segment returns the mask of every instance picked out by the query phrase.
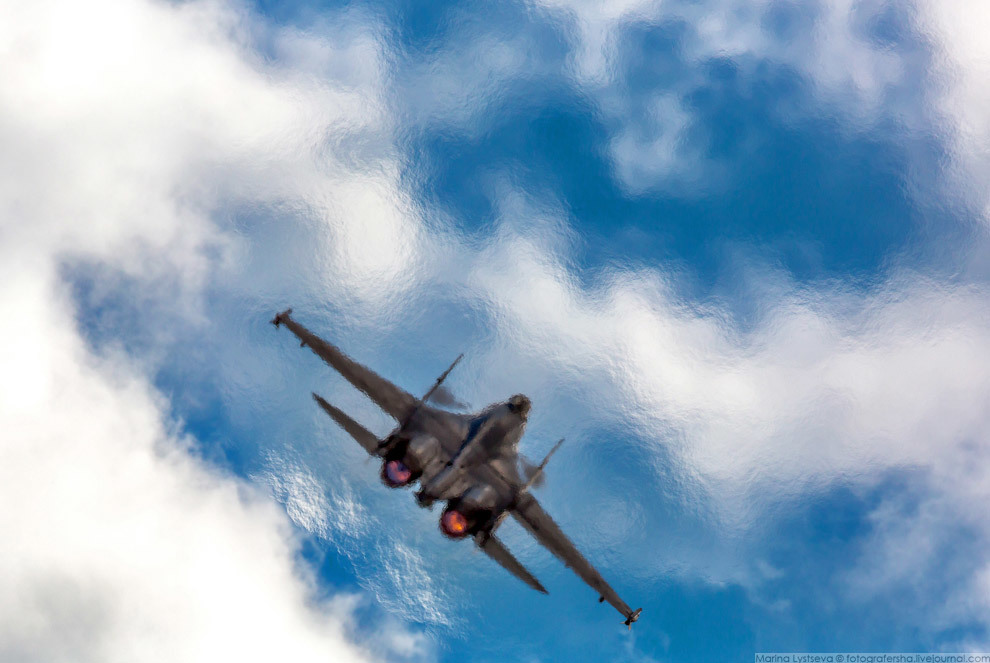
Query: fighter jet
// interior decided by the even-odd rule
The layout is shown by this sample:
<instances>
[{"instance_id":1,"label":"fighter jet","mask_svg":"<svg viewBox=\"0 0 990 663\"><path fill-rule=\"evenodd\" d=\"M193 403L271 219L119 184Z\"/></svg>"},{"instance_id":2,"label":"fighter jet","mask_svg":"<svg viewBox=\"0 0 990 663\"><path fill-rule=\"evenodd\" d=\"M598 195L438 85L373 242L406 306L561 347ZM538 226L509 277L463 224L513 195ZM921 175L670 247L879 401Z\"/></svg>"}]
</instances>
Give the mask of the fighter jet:
<instances>
[{"instance_id":1,"label":"fighter jet","mask_svg":"<svg viewBox=\"0 0 990 663\"><path fill-rule=\"evenodd\" d=\"M277 327L284 325L305 345L399 423L383 440L314 392L315 402L372 456L382 459L380 479L389 488L405 488L420 484L415 496L419 506L430 509L437 502L445 503L439 523L442 533L452 539L472 538L479 549L531 588L543 593L548 591L511 553L494 534L509 514L600 595L599 602L607 601L625 617L624 624L630 627L640 616L642 609L631 610L546 513L530 492L540 481L549 458L560 445L559 441L539 465L528 464L516 451L532 404L522 393L470 415L446 411L427 404L462 357L458 357L422 398L417 398L357 362L295 321L290 309L276 315L271 322Z\"/></svg>"}]
</instances>

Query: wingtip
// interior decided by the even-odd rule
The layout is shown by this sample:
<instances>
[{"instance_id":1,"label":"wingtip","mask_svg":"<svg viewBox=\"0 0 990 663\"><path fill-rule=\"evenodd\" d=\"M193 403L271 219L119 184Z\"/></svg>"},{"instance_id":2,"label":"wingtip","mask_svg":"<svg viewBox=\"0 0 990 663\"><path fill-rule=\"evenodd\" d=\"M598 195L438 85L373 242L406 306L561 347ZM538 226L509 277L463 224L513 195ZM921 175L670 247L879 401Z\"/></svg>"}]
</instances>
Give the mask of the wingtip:
<instances>
[{"instance_id":1,"label":"wingtip","mask_svg":"<svg viewBox=\"0 0 990 663\"><path fill-rule=\"evenodd\" d=\"M638 609L630 613L624 623L630 630L632 624L638 621L642 612L642 608L638 608Z\"/></svg>"},{"instance_id":2,"label":"wingtip","mask_svg":"<svg viewBox=\"0 0 990 663\"><path fill-rule=\"evenodd\" d=\"M279 327L283 321L291 315L293 309L289 308L275 315L271 322L274 326Z\"/></svg>"}]
</instances>

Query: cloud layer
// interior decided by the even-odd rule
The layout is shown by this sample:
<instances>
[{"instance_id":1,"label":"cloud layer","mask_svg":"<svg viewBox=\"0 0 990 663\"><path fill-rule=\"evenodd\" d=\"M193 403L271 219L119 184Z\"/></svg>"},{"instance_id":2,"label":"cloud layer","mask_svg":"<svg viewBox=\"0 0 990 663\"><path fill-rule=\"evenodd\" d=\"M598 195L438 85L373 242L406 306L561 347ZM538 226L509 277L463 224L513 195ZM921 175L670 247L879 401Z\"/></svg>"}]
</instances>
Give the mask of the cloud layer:
<instances>
[{"instance_id":1,"label":"cloud layer","mask_svg":"<svg viewBox=\"0 0 990 663\"><path fill-rule=\"evenodd\" d=\"M703 65L731 58L748 74L766 60L797 71L814 89L802 107L782 109L783 123L822 102L851 133L895 120L904 131L934 134L951 157L946 188L980 211L986 203L985 57L974 29L981 21L960 3L919 3L901 34L881 3L826 2L804 10L786 3L549 4L532 19L564 25L567 74L542 65L528 33L453 43L407 68L415 85L391 79L398 66L376 19L355 9L314 24L311 31L273 27L236 3L68 2L15 2L0 29L0 259L0 349L4 374L0 421L6 433L0 466L0 530L17 533L0 569L15 587L0 598L0 655L17 660L193 660L209 658L363 660L428 654L421 637L390 627L378 648L355 644L353 606L346 598L328 599L301 565L289 521L331 542L354 561L360 581L394 615L447 629L462 595L433 579L464 559L416 533L434 521L410 505L388 507L414 527L390 529L373 515L379 496L372 471L341 481L341 466L361 468L353 448L330 463L312 440L327 432L304 397L307 381L326 390L324 372L271 365L278 347L251 326L287 298L318 313L347 309L334 323L348 350L393 367L388 377L427 384L434 368L410 347L447 347L460 332L474 335L459 393L477 405L524 389L541 408L528 443L567 434L577 459L555 471L578 480L551 484L554 513L589 525L574 535L608 572L621 569L649 584L671 574L744 584L758 598L782 575L763 536L777 509L846 485L867 492L897 476L921 477L908 494L885 495L869 507L867 543L832 582L884 597L891 587L924 595L911 617L923 629L987 621L986 566L974 556L909 543L963 530L977 542L990 538L978 508L987 498L990 312L987 287L896 262L865 287L852 280L805 283L749 257L738 260L741 277L702 302L688 298L676 272L652 265L581 270L567 204L497 174L480 183L496 212L493 224L470 236L440 206L416 199L403 151L406 126L465 129L497 101L506 81L526 76L580 89L598 109L617 182L637 197L723 177L736 165L711 158L689 96L705 83ZM240 440L248 471L284 503L289 518L250 485L198 460L199 443L178 431L170 413L183 408L150 385L168 369L219 394L245 430L271 431L274 411L292 439ZM625 84L641 63L621 39L644 25L674 26L678 75L645 89ZM678 536L641 525L666 519L664 500L690 499L708 530ZM602 483L595 508L583 508L598 469L626 451L647 470ZM954 572L934 589L911 580L948 560ZM334 397L381 428L366 405L341 391ZM82 281L95 291L81 304L73 288ZM466 586L491 587L473 566ZM529 562L533 544L508 532ZM429 576L413 593L402 588L413 577ZM621 430L621 446L600 436ZM616 539L634 542L618 558Z\"/></svg>"},{"instance_id":2,"label":"cloud layer","mask_svg":"<svg viewBox=\"0 0 990 663\"><path fill-rule=\"evenodd\" d=\"M377 40L340 22L333 43L289 30L272 30L245 11L227 2L156 3L138 1L79 4L58 1L13 3L0 30L0 142L2 242L0 304L11 312L0 324L3 372L0 421L5 432L0 465L0 522L6 543L0 569L6 581L0 604L0 659L23 661L248 660L353 661L424 656L422 639L396 625L370 632L358 626L353 596L328 596L298 557L300 545L287 517L263 491L197 459L197 442L181 433L169 418L170 404L148 383L177 327L203 324L202 297L210 276L237 258L240 239L228 220L233 209L260 205L300 210L326 227L340 250L339 268L360 287L369 272L388 279L400 264L401 250L391 248L402 231L392 190L383 115L377 102ZM98 352L85 343L66 270L86 276L100 290L127 288L129 300L161 324L138 359L127 355L117 340L127 320L103 331L111 341ZM347 243L348 229L333 211L367 209L366 236ZM374 169L366 173L336 158L341 152ZM266 63L262 50L271 51L279 64Z\"/></svg>"}]
</instances>

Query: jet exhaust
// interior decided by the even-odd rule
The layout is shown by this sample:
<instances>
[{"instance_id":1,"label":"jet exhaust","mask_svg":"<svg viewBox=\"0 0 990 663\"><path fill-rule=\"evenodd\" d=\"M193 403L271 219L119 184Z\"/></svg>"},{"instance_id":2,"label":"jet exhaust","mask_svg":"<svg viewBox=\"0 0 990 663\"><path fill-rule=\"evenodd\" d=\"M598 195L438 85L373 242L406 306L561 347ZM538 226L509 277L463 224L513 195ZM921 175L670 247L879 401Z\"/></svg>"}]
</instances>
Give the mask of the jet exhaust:
<instances>
[{"instance_id":1,"label":"jet exhaust","mask_svg":"<svg viewBox=\"0 0 990 663\"><path fill-rule=\"evenodd\" d=\"M472 525L471 521L468 516L456 509L448 508L443 513L440 520L440 527L443 534L450 538L459 539L466 537L471 533Z\"/></svg>"},{"instance_id":2,"label":"jet exhaust","mask_svg":"<svg viewBox=\"0 0 990 663\"><path fill-rule=\"evenodd\" d=\"M381 475L383 483L392 488L396 488L408 486L412 481L414 477L413 471L402 460L392 459L383 463Z\"/></svg>"}]
</instances>

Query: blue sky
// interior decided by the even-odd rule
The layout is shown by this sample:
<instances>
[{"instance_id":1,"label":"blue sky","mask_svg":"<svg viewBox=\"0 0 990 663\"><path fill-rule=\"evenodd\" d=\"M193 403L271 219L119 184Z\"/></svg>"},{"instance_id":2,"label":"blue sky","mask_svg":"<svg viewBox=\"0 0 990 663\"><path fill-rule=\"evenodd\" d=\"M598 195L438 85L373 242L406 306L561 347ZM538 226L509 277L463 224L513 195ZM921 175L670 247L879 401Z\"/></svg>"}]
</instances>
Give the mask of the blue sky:
<instances>
[{"instance_id":1,"label":"blue sky","mask_svg":"<svg viewBox=\"0 0 990 663\"><path fill-rule=\"evenodd\" d=\"M18 28L0 29L10 73L0 103L11 186L3 190L6 309L29 312L29 326L3 325L6 373L37 377L8 385L0 420L16 435L8 445L4 522L24 541L2 570L17 581L14 603L1 610L0 651L17 660L211 659L690 661L748 660L760 651L981 651L988 648L990 528L979 506L989 494L990 298L986 280L990 119L983 9L960 2L672 2L467 4L255 2L97 3L85 13L54 0L20 6ZM535 402L522 452L535 459L566 435L538 496L642 619L631 632L579 580L511 523L504 538L551 593L536 595L482 556L439 535L434 514L377 482L378 469L313 406L308 392L317 390L380 434L391 426L383 415L267 320L290 304L299 320L410 391L423 391L459 352L467 354L449 384L475 408L522 391ZM77 605L104 605L92 620Z\"/></svg>"}]
</instances>

